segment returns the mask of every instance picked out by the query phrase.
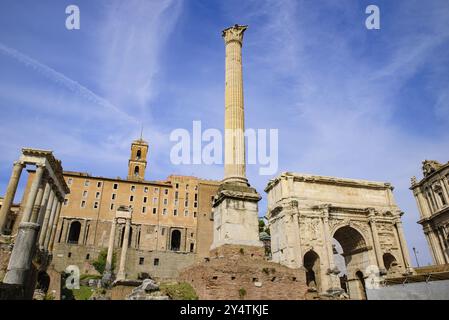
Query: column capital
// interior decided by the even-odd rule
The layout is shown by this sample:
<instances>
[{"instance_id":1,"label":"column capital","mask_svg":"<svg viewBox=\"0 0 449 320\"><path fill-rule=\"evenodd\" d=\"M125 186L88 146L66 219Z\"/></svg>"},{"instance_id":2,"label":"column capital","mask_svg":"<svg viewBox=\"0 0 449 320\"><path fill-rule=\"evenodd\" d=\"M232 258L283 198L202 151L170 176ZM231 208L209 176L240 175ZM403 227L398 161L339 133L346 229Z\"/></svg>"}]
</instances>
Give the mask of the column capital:
<instances>
[{"instance_id":1,"label":"column capital","mask_svg":"<svg viewBox=\"0 0 449 320\"><path fill-rule=\"evenodd\" d=\"M234 26L227 28L222 31L222 37L224 38L225 44L227 44L234 41L242 45L244 31L247 29L247 25L241 25L235 24Z\"/></svg>"},{"instance_id":2,"label":"column capital","mask_svg":"<svg viewBox=\"0 0 449 320\"><path fill-rule=\"evenodd\" d=\"M13 165L15 166L19 166L23 168L26 166L25 162L20 160L15 160L17 161L14 161Z\"/></svg>"}]
</instances>

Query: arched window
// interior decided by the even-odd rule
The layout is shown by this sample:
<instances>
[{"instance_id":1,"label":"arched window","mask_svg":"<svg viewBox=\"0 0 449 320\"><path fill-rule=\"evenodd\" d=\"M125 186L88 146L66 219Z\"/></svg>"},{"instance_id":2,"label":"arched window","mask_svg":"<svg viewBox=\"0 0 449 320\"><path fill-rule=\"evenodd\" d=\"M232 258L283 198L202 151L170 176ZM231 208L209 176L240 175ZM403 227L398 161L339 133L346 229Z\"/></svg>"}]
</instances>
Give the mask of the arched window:
<instances>
[{"instance_id":1,"label":"arched window","mask_svg":"<svg viewBox=\"0 0 449 320\"><path fill-rule=\"evenodd\" d=\"M141 151L140 148L137 152L136 156L137 160L140 160L141 158Z\"/></svg>"},{"instance_id":2,"label":"arched window","mask_svg":"<svg viewBox=\"0 0 449 320\"><path fill-rule=\"evenodd\" d=\"M171 250L174 251L178 251L180 250L181 236L181 232L178 230L173 230L171 234Z\"/></svg>"},{"instance_id":3,"label":"arched window","mask_svg":"<svg viewBox=\"0 0 449 320\"><path fill-rule=\"evenodd\" d=\"M70 226L68 239L67 242L68 243L74 244L78 244L81 228L81 223L78 221L73 221Z\"/></svg>"},{"instance_id":4,"label":"arched window","mask_svg":"<svg viewBox=\"0 0 449 320\"><path fill-rule=\"evenodd\" d=\"M135 166L134 171L134 175L137 176L139 175L139 167L137 166Z\"/></svg>"}]
</instances>

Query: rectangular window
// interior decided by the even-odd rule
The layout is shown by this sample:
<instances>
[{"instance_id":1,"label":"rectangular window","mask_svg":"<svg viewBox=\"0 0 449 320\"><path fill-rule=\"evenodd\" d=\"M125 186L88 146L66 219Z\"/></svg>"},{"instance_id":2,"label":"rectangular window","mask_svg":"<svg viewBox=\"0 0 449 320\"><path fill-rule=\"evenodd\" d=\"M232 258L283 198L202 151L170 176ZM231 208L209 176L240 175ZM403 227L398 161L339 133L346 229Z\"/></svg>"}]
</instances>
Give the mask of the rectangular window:
<instances>
[{"instance_id":1,"label":"rectangular window","mask_svg":"<svg viewBox=\"0 0 449 320\"><path fill-rule=\"evenodd\" d=\"M161 231L161 232L162 237L165 233L165 228L162 228Z\"/></svg>"},{"instance_id":2,"label":"rectangular window","mask_svg":"<svg viewBox=\"0 0 449 320\"><path fill-rule=\"evenodd\" d=\"M193 238L194 237L194 233L192 233L189 235Z\"/></svg>"},{"instance_id":3,"label":"rectangular window","mask_svg":"<svg viewBox=\"0 0 449 320\"><path fill-rule=\"evenodd\" d=\"M154 193L158 193L159 192L159 188L157 187L155 188L154 189Z\"/></svg>"},{"instance_id":4,"label":"rectangular window","mask_svg":"<svg viewBox=\"0 0 449 320\"><path fill-rule=\"evenodd\" d=\"M148 193L148 187L144 187L144 193Z\"/></svg>"},{"instance_id":5,"label":"rectangular window","mask_svg":"<svg viewBox=\"0 0 449 320\"><path fill-rule=\"evenodd\" d=\"M163 201L164 205L167 205L168 203L168 199L164 199Z\"/></svg>"},{"instance_id":6,"label":"rectangular window","mask_svg":"<svg viewBox=\"0 0 449 320\"><path fill-rule=\"evenodd\" d=\"M95 198L98 199L100 198L100 192L96 192Z\"/></svg>"},{"instance_id":7,"label":"rectangular window","mask_svg":"<svg viewBox=\"0 0 449 320\"><path fill-rule=\"evenodd\" d=\"M84 185L84 186L88 187L90 183L90 181L89 180L85 180Z\"/></svg>"},{"instance_id":8,"label":"rectangular window","mask_svg":"<svg viewBox=\"0 0 449 320\"><path fill-rule=\"evenodd\" d=\"M86 198L88 194L88 191L84 190L83 193L83 197Z\"/></svg>"},{"instance_id":9,"label":"rectangular window","mask_svg":"<svg viewBox=\"0 0 449 320\"><path fill-rule=\"evenodd\" d=\"M177 200L175 200L174 203L175 206L177 207L179 203L179 201Z\"/></svg>"},{"instance_id":10,"label":"rectangular window","mask_svg":"<svg viewBox=\"0 0 449 320\"><path fill-rule=\"evenodd\" d=\"M199 194L195 193L195 196L194 199L195 197L194 201L198 201L198 195Z\"/></svg>"},{"instance_id":11,"label":"rectangular window","mask_svg":"<svg viewBox=\"0 0 449 320\"><path fill-rule=\"evenodd\" d=\"M194 243L190 243L190 252L194 252Z\"/></svg>"},{"instance_id":12,"label":"rectangular window","mask_svg":"<svg viewBox=\"0 0 449 320\"><path fill-rule=\"evenodd\" d=\"M175 216L177 216L177 209L174 209L173 214Z\"/></svg>"},{"instance_id":13,"label":"rectangular window","mask_svg":"<svg viewBox=\"0 0 449 320\"><path fill-rule=\"evenodd\" d=\"M177 190L175 193L175 199L178 199L179 195L179 193Z\"/></svg>"},{"instance_id":14,"label":"rectangular window","mask_svg":"<svg viewBox=\"0 0 449 320\"><path fill-rule=\"evenodd\" d=\"M67 182L68 185L71 185L73 181L72 177L71 179L70 177Z\"/></svg>"},{"instance_id":15,"label":"rectangular window","mask_svg":"<svg viewBox=\"0 0 449 320\"><path fill-rule=\"evenodd\" d=\"M111 199L114 200L116 199L116 195L117 194L113 193Z\"/></svg>"},{"instance_id":16,"label":"rectangular window","mask_svg":"<svg viewBox=\"0 0 449 320\"><path fill-rule=\"evenodd\" d=\"M197 202L194 202L194 208L197 208Z\"/></svg>"},{"instance_id":17,"label":"rectangular window","mask_svg":"<svg viewBox=\"0 0 449 320\"><path fill-rule=\"evenodd\" d=\"M198 189L198 185L195 185L195 186L194 190L197 191Z\"/></svg>"},{"instance_id":18,"label":"rectangular window","mask_svg":"<svg viewBox=\"0 0 449 320\"><path fill-rule=\"evenodd\" d=\"M64 199L64 205L67 206L68 204L68 199L66 199L68 198Z\"/></svg>"},{"instance_id":19,"label":"rectangular window","mask_svg":"<svg viewBox=\"0 0 449 320\"><path fill-rule=\"evenodd\" d=\"M157 198L153 198L153 204L157 204L157 200L159 200Z\"/></svg>"},{"instance_id":20,"label":"rectangular window","mask_svg":"<svg viewBox=\"0 0 449 320\"><path fill-rule=\"evenodd\" d=\"M185 216L188 216L189 213L188 210L185 210L184 213Z\"/></svg>"},{"instance_id":21,"label":"rectangular window","mask_svg":"<svg viewBox=\"0 0 449 320\"><path fill-rule=\"evenodd\" d=\"M114 209L114 205L115 204L111 203L110 208L110 210L113 210Z\"/></svg>"},{"instance_id":22,"label":"rectangular window","mask_svg":"<svg viewBox=\"0 0 449 320\"><path fill-rule=\"evenodd\" d=\"M198 217L197 216L197 212L194 212L194 218Z\"/></svg>"},{"instance_id":23,"label":"rectangular window","mask_svg":"<svg viewBox=\"0 0 449 320\"><path fill-rule=\"evenodd\" d=\"M164 189L164 194L167 195L168 195L168 189Z\"/></svg>"},{"instance_id":24,"label":"rectangular window","mask_svg":"<svg viewBox=\"0 0 449 320\"><path fill-rule=\"evenodd\" d=\"M136 190L136 186L132 185L131 188L131 192L134 192Z\"/></svg>"},{"instance_id":25,"label":"rectangular window","mask_svg":"<svg viewBox=\"0 0 449 320\"><path fill-rule=\"evenodd\" d=\"M154 261L154 266L158 266L159 264L159 258L155 258Z\"/></svg>"},{"instance_id":26,"label":"rectangular window","mask_svg":"<svg viewBox=\"0 0 449 320\"><path fill-rule=\"evenodd\" d=\"M187 201L186 199L185 204L185 205L183 206L188 207L188 199Z\"/></svg>"},{"instance_id":27,"label":"rectangular window","mask_svg":"<svg viewBox=\"0 0 449 320\"><path fill-rule=\"evenodd\" d=\"M143 199L143 203L147 203L147 197L144 197Z\"/></svg>"},{"instance_id":28,"label":"rectangular window","mask_svg":"<svg viewBox=\"0 0 449 320\"><path fill-rule=\"evenodd\" d=\"M96 209L98 208L99 204L98 202L94 202L94 204L93 208Z\"/></svg>"},{"instance_id":29,"label":"rectangular window","mask_svg":"<svg viewBox=\"0 0 449 320\"><path fill-rule=\"evenodd\" d=\"M99 189L102 185L102 182L100 181L98 183L97 181L97 186Z\"/></svg>"},{"instance_id":30,"label":"rectangular window","mask_svg":"<svg viewBox=\"0 0 449 320\"><path fill-rule=\"evenodd\" d=\"M155 208L153 208L153 214L156 214L157 213L157 209Z\"/></svg>"},{"instance_id":31,"label":"rectangular window","mask_svg":"<svg viewBox=\"0 0 449 320\"><path fill-rule=\"evenodd\" d=\"M189 184L186 184L186 185L185 189L188 190L189 186Z\"/></svg>"},{"instance_id":32,"label":"rectangular window","mask_svg":"<svg viewBox=\"0 0 449 320\"><path fill-rule=\"evenodd\" d=\"M116 183L113 184L113 189L116 190L118 189L118 184Z\"/></svg>"},{"instance_id":33,"label":"rectangular window","mask_svg":"<svg viewBox=\"0 0 449 320\"><path fill-rule=\"evenodd\" d=\"M166 215L167 213L167 209L165 208L163 208L163 215Z\"/></svg>"},{"instance_id":34,"label":"rectangular window","mask_svg":"<svg viewBox=\"0 0 449 320\"><path fill-rule=\"evenodd\" d=\"M146 213L146 207L142 207L142 213Z\"/></svg>"},{"instance_id":35,"label":"rectangular window","mask_svg":"<svg viewBox=\"0 0 449 320\"><path fill-rule=\"evenodd\" d=\"M81 208L84 208L86 204L86 201L82 200L81 203Z\"/></svg>"},{"instance_id":36,"label":"rectangular window","mask_svg":"<svg viewBox=\"0 0 449 320\"><path fill-rule=\"evenodd\" d=\"M131 203L132 202L134 198L135 197L131 195L130 198Z\"/></svg>"},{"instance_id":37,"label":"rectangular window","mask_svg":"<svg viewBox=\"0 0 449 320\"><path fill-rule=\"evenodd\" d=\"M144 263L144 257L140 257L139 260L139 265L143 265Z\"/></svg>"},{"instance_id":38,"label":"rectangular window","mask_svg":"<svg viewBox=\"0 0 449 320\"><path fill-rule=\"evenodd\" d=\"M177 189L179 188L179 184L177 182L175 185L176 190Z\"/></svg>"}]
</instances>

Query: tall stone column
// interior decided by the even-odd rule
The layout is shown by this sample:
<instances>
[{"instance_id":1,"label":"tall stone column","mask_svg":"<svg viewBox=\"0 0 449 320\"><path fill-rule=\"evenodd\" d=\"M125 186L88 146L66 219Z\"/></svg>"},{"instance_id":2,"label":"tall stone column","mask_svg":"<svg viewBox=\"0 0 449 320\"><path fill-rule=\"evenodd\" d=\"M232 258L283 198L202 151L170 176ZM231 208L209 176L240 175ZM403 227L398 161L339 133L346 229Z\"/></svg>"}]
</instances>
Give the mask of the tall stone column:
<instances>
[{"instance_id":1,"label":"tall stone column","mask_svg":"<svg viewBox=\"0 0 449 320\"><path fill-rule=\"evenodd\" d=\"M53 203L51 211L47 229L45 233L45 235L43 247L44 250L47 250L50 241L51 231L54 221L55 216L59 205L60 205L60 202L58 198L58 195L56 195Z\"/></svg>"},{"instance_id":2,"label":"tall stone column","mask_svg":"<svg viewBox=\"0 0 449 320\"><path fill-rule=\"evenodd\" d=\"M62 207L62 201L58 201L56 211L55 217L54 217L52 226L50 231L49 242L47 249L50 252L54 251L53 250L54 241L56 234L57 226L59 219L60 214Z\"/></svg>"},{"instance_id":3,"label":"tall stone column","mask_svg":"<svg viewBox=\"0 0 449 320\"><path fill-rule=\"evenodd\" d=\"M222 33L225 43L226 50L225 67L225 174L224 181L241 183L247 185L245 162L244 118L243 82L242 71L242 45L244 32L248 27L236 25L226 29Z\"/></svg>"},{"instance_id":4,"label":"tall stone column","mask_svg":"<svg viewBox=\"0 0 449 320\"><path fill-rule=\"evenodd\" d=\"M441 231L437 229L435 231L437 235L439 242L443 258L443 262L444 260L445 264L448 264L449 262L449 257L446 251L445 250L445 243L444 239L441 234Z\"/></svg>"},{"instance_id":5,"label":"tall stone column","mask_svg":"<svg viewBox=\"0 0 449 320\"><path fill-rule=\"evenodd\" d=\"M39 249L43 249L47 230L51 213L53 205L57 200L54 190L50 190L50 192L47 206L46 207L44 216L39 236Z\"/></svg>"},{"instance_id":6,"label":"tall stone column","mask_svg":"<svg viewBox=\"0 0 449 320\"><path fill-rule=\"evenodd\" d=\"M377 262L379 268L380 274L386 274L386 270L384 265L382 253L378 234L377 226L374 218L370 216L369 220L372 236L374 244L374 248Z\"/></svg>"},{"instance_id":7,"label":"tall stone column","mask_svg":"<svg viewBox=\"0 0 449 320\"><path fill-rule=\"evenodd\" d=\"M408 249L405 239L401 221L399 219L395 224L398 237L402 251L403 258L407 271L412 271L411 267L409 250Z\"/></svg>"},{"instance_id":8,"label":"tall stone column","mask_svg":"<svg viewBox=\"0 0 449 320\"><path fill-rule=\"evenodd\" d=\"M106 265L104 271L105 271L103 277L103 282L106 283L110 281L112 274L112 260L114 253L115 231L117 224L117 219L113 217L111 227L111 231L109 234L108 253L106 257Z\"/></svg>"},{"instance_id":9,"label":"tall stone column","mask_svg":"<svg viewBox=\"0 0 449 320\"><path fill-rule=\"evenodd\" d=\"M46 185L46 179L45 175L44 175L41 182L40 186L39 186L35 202L33 206L30 221L31 222L37 223L38 215L43 201L44 193Z\"/></svg>"},{"instance_id":10,"label":"tall stone column","mask_svg":"<svg viewBox=\"0 0 449 320\"><path fill-rule=\"evenodd\" d=\"M43 165L37 165L37 167L34 179L32 183L26 203L23 214L22 222L30 222L32 212L36 199L38 191L45 168Z\"/></svg>"},{"instance_id":11,"label":"tall stone column","mask_svg":"<svg viewBox=\"0 0 449 320\"><path fill-rule=\"evenodd\" d=\"M45 213L48 205L52 206L51 205L50 201L49 203L51 191L51 185L49 181L46 182L46 183L42 201L41 204L38 214L36 223L40 225L42 230L43 222L45 217Z\"/></svg>"},{"instance_id":12,"label":"tall stone column","mask_svg":"<svg viewBox=\"0 0 449 320\"><path fill-rule=\"evenodd\" d=\"M130 219L126 219L126 224L121 254L120 258L120 262L119 269L117 276L117 280L125 280L126 278L126 274L125 270L126 264L126 258L129 241L129 236L131 220Z\"/></svg>"},{"instance_id":13,"label":"tall stone column","mask_svg":"<svg viewBox=\"0 0 449 320\"><path fill-rule=\"evenodd\" d=\"M432 258L433 264L438 264L437 260L437 256L435 252L435 248L434 247L429 233L431 232L429 231L424 231L425 237L427 241L429 250L430 250Z\"/></svg>"},{"instance_id":14,"label":"tall stone column","mask_svg":"<svg viewBox=\"0 0 449 320\"><path fill-rule=\"evenodd\" d=\"M436 264L443 264L446 262L445 261L441 247L439 242L435 234L435 231L432 229L429 233L429 238L433 248L434 248L434 251L436 260Z\"/></svg>"},{"instance_id":15,"label":"tall stone column","mask_svg":"<svg viewBox=\"0 0 449 320\"><path fill-rule=\"evenodd\" d=\"M0 210L0 234L2 234L4 230L8 215L11 209L12 204L14 200L15 195L20 178L22 172L25 165L24 163L17 161L14 164L12 174L9 181L3 202L2 208Z\"/></svg>"}]
</instances>

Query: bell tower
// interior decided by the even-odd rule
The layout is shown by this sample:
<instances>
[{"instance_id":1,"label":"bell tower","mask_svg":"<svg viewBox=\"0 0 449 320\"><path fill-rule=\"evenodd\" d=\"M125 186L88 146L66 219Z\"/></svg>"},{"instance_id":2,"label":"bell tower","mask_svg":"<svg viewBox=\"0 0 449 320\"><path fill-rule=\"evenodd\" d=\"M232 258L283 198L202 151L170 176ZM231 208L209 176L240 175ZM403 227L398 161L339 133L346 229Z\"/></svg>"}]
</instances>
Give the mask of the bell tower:
<instances>
[{"instance_id":1,"label":"bell tower","mask_svg":"<svg viewBox=\"0 0 449 320\"><path fill-rule=\"evenodd\" d=\"M144 180L147 163L148 143L141 138L133 141L131 145L131 155L129 160L128 169L128 180Z\"/></svg>"}]
</instances>

